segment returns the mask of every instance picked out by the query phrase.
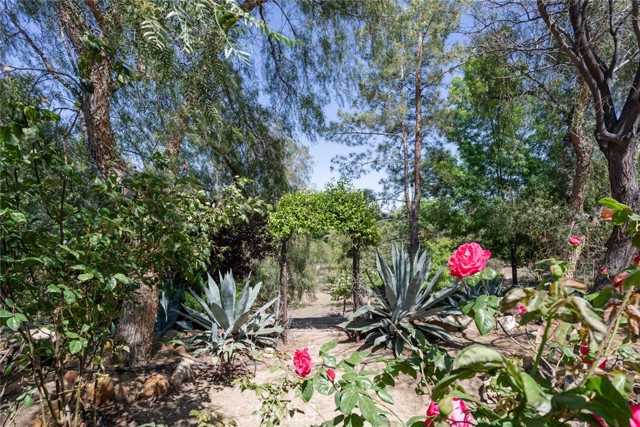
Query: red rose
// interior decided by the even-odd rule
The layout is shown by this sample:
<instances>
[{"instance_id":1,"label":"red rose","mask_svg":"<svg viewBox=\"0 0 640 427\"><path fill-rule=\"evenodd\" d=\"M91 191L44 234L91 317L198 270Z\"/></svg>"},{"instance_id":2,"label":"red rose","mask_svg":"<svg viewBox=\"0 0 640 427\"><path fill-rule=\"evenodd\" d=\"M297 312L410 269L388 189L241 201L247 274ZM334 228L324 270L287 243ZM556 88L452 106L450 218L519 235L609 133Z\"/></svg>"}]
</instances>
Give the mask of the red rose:
<instances>
[{"instance_id":1,"label":"red rose","mask_svg":"<svg viewBox=\"0 0 640 427\"><path fill-rule=\"evenodd\" d=\"M486 266L487 261L491 257L491 253L489 250L485 250L478 244L474 242L461 245L453 254L448 263L451 275L461 279L470 276L483 270Z\"/></svg>"},{"instance_id":2,"label":"red rose","mask_svg":"<svg viewBox=\"0 0 640 427\"><path fill-rule=\"evenodd\" d=\"M581 362L586 365L589 366L593 364L593 360L585 360L585 356L587 356L588 355L590 351L589 346L587 342L583 342L581 345L580 352L581 358ZM606 360L602 362L598 366L600 369L605 370L606 366Z\"/></svg>"},{"instance_id":3,"label":"red rose","mask_svg":"<svg viewBox=\"0 0 640 427\"><path fill-rule=\"evenodd\" d=\"M435 401L431 401L426 413L427 419L425 422L427 426L428 427L435 425L433 419L437 417L440 413L438 405Z\"/></svg>"},{"instance_id":4,"label":"red rose","mask_svg":"<svg viewBox=\"0 0 640 427\"><path fill-rule=\"evenodd\" d=\"M632 414L632 418L629 421L630 427L640 427L640 403L636 403L638 404L630 404L629 408Z\"/></svg>"},{"instance_id":5,"label":"red rose","mask_svg":"<svg viewBox=\"0 0 640 427\"><path fill-rule=\"evenodd\" d=\"M516 308L519 314L523 314L527 313L527 309L523 306L521 305L517 305Z\"/></svg>"},{"instance_id":6,"label":"red rose","mask_svg":"<svg viewBox=\"0 0 640 427\"><path fill-rule=\"evenodd\" d=\"M629 272L625 271L624 271L615 276L613 280L613 285L616 289L621 290L621 289L624 284L625 279L629 276Z\"/></svg>"},{"instance_id":7,"label":"red rose","mask_svg":"<svg viewBox=\"0 0 640 427\"><path fill-rule=\"evenodd\" d=\"M569 244L572 246L577 246L581 244L582 243L582 239L580 237L576 236L571 236L569 239Z\"/></svg>"},{"instance_id":8,"label":"red rose","mask_svg":"<svg viewBox=\"0 0 640 427\"><path fill-rule=\"evenodd\" d=\"M605 207L603 207L601 211L601 216L603 221L612 221L614 214L615 216L616 211L613 209Z\"/></svg>"},{"instance_id":9,"label":"red rose","mask_svg":"<svg viewBox=\"0 0 640 427\"><path fill-rule=\"evenodd\" d=\"M635 266L640 268L640 250L634 259L633 258L633 263Z\"/></svg>"},{"instance_id":10,"label":"red rose","mask_svg":"<svg viewBox=\"0 0 640 427\"><path fill-rule=\"evenodd\" d=\"M333 381L335 380L335 371L332 369L327 369L326 372L327 376Z\"/></svg>"},{"instance_id":11,"label":"red rose","mask_svg":"<svg viewBox=\"0 0 640 427\"><path fill-rule=\"evenodd\" d=\"M295 350L293 358L293 362L296 374L303 378L305 378L311 371L312 364L310 355L307 348Z\"/></svg>"}]
</instances>

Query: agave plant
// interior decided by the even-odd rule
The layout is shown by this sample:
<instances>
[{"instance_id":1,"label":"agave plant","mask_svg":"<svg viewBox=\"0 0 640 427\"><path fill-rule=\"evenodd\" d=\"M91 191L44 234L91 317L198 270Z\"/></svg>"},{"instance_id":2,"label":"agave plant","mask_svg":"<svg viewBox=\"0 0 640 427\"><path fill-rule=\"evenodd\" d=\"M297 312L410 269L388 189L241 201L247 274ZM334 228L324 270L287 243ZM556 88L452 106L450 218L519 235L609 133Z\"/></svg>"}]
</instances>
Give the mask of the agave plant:
<instances>
[{"instance_id":1,"label":"agave plant","mask_svg":"<svg viewBox=\"0 0 640 427\"><path fill-rule=\"evenodd\" d=\"M447 298L457 290L458 284L450 286L438 291L433 291L444 266L429 280L430 261L425 250L421 255L417 254L412 261L405 251L392 247L392 268L390 268L378 252L376 256L377 270L383 285L382 287L372 286L372 293L377 304L364 306L354 313L347 322L339 325L347 330L366 333L364 347L380 348L385 347L392 348L397 357L402 353L405 343L413 343L418 335L429 336L457 344L457 340L445 327L449 322L444 316L460 313L445 302Z\"/></svg>"},{"instance_id":2,"label":"agave plant","mask_svg":"<svg viewBox=\"0 0 640 427\"><path fill-rule=\"evenodd\" d=\"M504 295L509 289L505 289L503 281L501 277L496 277L491 280L487 280L483 285L478 284L475 286L471 286L463 282L463 283L458 292L454 293L449 299L450 305L457 309L460 309L468 303L483 295L495 296L499 298L503 297Z\"/></svg>"},{"instance_id":3,"label":"agave plant","mask_svg":"<svg viewBox=\"0 0 640 427\"><path fill-rule=\"evenodd\" d=\"M165 333L171 329L176 322L179 312L178 310L182 300L182 295L185 287L181 286L176 287L171 282L167 282L164 288L160 294L159 300L158 313L155 326L155 333L158 337L162 337Z\"/></svg>"},{"instance_id":4,"label":"agave plant","mask_svg":"<svg viewBox=\"0 0 640 427\"><path fill-rule=\"evenodd\" d=\"M186 312L184 316L205 329L206 335L205 339L214 352L220 353L225 362L229 362L233 357L233 353L250 349L257 343L275 343L275 335L282 332L283 328L277 324L277 315L265 313L278 300L278 296L255 311L251 311L260 290L261 283L252 286L248 281L236 302L236 284L231 271L223 277L220 273L220 286L209 274L207 284L204 288L206 301L190 290L204 311L200 312L183 305Z\"/></svg>"},{"instance_id":5,"label":"agave plant","mask_svg":"<svg viewBox=\"0 0 640 427\"><path fill-rule=\"evenodd\" d=\"M480 334L485 335L496 327L496 318L499 314L500 301L506 292L504 288L502 278L494 271L490 269L486 269L484 274L477 277L478 280L473 287L463 282L462 292L457 293L449 298L449 303L454 307L473 319ZM486 278L482 276L496 275L492 278Z\"/></svg>"}]
</instances>

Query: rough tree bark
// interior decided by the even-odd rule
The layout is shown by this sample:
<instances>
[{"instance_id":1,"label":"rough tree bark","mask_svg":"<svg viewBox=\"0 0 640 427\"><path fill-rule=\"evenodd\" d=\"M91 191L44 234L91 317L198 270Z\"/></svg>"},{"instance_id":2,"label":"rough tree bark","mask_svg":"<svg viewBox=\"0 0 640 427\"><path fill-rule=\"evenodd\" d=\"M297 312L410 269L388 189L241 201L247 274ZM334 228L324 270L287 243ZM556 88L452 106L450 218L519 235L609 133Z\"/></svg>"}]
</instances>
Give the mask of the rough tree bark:
<instances>
[{"instance_id":1,"label":"rough tree bark","mask_svg":"<svg viewBox=\"0 0 640 427\"><path fill-rule=\"evenodd\" d=\"M595 114L595 135L597 143L607 160L612 197L621 202L637 210L640 206L640 198L635 166L637 151L638 126L640 122L640 64L632 60L627 62L635 67L635 77L627 89L619 83L614 87L613 82L624 55L621 49L620 30L624 24L632 27L636 40L636 49L640 48L640 24L638 17L640 9L638 0L630 0L631 8L616 16L616 8L608 8L608 16L592 17L589 0L574 0L567 2L560 9L557 3L550 9L544 0L537 0L537 8L548 29L560 48L568 57L589 89ZM613 276L629 264L634 252L631 242L620 227L615 227L608 241L607 250L602 266L608 269ZM612 48L607 59L595 50L600 42L592 37L600 37L600 33L610 37ZM625 100L619 114L616 109L614 89L627 91ZM604 32L597 31L592 27L597 23L607 25ZM607 283L603 275L595 284L599 288Z\"/></svg>"},{"instance_id":2,"label":"rough tree bark","mask_svg":"<svg viewBox=\"0 0 640 427\"><path fill-rule=\"evenodd\" d=\"M353 302L354 312L358 310L362 305L361 282L360 273L361 251L361 246L359 242L353 242L352 255L352 275L353 279L352 290L352 296Z\"/></svg>"},{"instance_id":3,"label":"rough tree bark","mask_svg":"<svg viewBox=\"0 0 640 427\"><path fill-rule=\"evenodd\" d=\"M413 197L409 209L410 242L409 249L411 260L415 257L418 251L419 243L419 230L418 226L420 206L422 193L421 176L422 133L422 74L424 33L419 30L417 44L416 70L415 77L415 118L416 122L414 148L414 180Z\"/></svg>"},{"instance_id":4,"label":"rough tree bark","mask_svg":"<svg viewBox=\"0 0 640 427\"><path fill-rule=\"evenodd\" d=\"M575 100L568 118L569 132L569 138L576 155L575 173L571 185L570 205L573 212L578 213L584 212L585 193L592 171L592 166L591 157L593 153L593 146L591 141L585 130L585 122L584 117L589 101L589 91L587 86L582 81L579 85L578 95Z\"/></svg>"},{"instance_id":5,"label":"rough tree bark","mask_svg":"<svg viewBox=\"0 0 640 427\"><path fill-rule=\"evenodd\" d=\"M289 239L281 239L280 256L280 281L281 285L282 307L282 319L285 325L285 330L283 336L283 341L285 345L287 341L288 313L288 278L287 263L288 243Z\"/></svg>"},{"instance_id":6,"label":"rough tree bark","mask_svg":"<svg viewBox=\"0 0 640 427\"><path fill-rule=\"evenodd\" d=\"M154 337L154 330L157 314L157 310L159 297L157 285L150 285L140 284L134 295L135 302L131 301L124 302L124 313L118 325L115 337L115 341L125 345L130 349L126 358L128 366L136 366L147 362L150 356ZM157 281L155 277L148 277L153 282Z\"/></svg>"},{"instance_id":7,"label":"rough tree bark","mask_svg":"<svg viewBox=\"0 0 640 427\"><path fill-rule=\"evenodd\" d=\"M512 279L512 286L517 286L518 284L518 276L517 253L517 245L515 241L512 241L510 245L510 257L511 261Z\"/></svg>"},{"instance_id":8,"label":"rough tree bark","mask_svg":"<svg viewBox=\"0 0 640 427\"><path fill-rule=\"evenodd\" d=\"M84 62L86 68L79 71L85 74L86 78L80 89L79 97L80 107L83 117L88 148L96 167L102 176L106 178L112 174L116 175L119 180L123 178L127 171L126 165L119 152L115 139L110 117L111 98L115 89L112 79L113 67L113 57L103 49L98 54L99 58ZM82 40L84 36L91 34L108 46L108 41L100 26L104 24L106 18L91 0L87 2L91 13L96 22L95 26L90 26L78 4L72 0L57 0L55 4L58 21L65 35L69 40L78 58L88 58L89 49Z\"/></svg>"}]
</instances>

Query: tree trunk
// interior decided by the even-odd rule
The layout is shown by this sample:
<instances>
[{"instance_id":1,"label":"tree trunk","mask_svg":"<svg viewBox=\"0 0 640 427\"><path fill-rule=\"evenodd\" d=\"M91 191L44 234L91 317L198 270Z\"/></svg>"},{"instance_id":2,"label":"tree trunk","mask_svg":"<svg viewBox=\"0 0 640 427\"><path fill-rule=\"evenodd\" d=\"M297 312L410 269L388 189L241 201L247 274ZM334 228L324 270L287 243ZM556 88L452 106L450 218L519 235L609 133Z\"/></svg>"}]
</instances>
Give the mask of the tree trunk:
<instances>
[{"instance_id":1,"label":"tree trunk","mask_svg":"<svg viewBox=\"0 0 640 427\"><path fill-rule=\"evenodd\" d=\"M113 58L103 49L97 52L91 51L91 55L98 54L100 58L86 61L84 67L78 71L85 78L81 85L79 100L85 128L87 145L95 165L101 175L106 179L113 174L119 182L127 173L127 167L118 150L111 122L110 111L111 97L115 89L112 79ZM117 341L129 347L128 362L134 365L143 363L149 359L154 335L154 328L157 315L158 295L157 287L141 284L134 296L137 303L125 302L125 313L120 320L116 337ZM62 29L69 40L78 58L87 58L87 48L82 38L90 34L109 46L109 40L101 30L105 20L99 8L89 8L98 25L93 27L88 24L85 18L85 11L81 10L79 4L72 0L57 0L55 4L58 20Z\"/></svg>"},{"instance_id":2,"label":"tree trunk","mask_svg":"<svg viewBox=\"0 0 640 427\"><path fill-rule=\"evenodd\" d=\"M101 27L104 23L105 18L98 8L90 8L90 12L94 17L98 25L94 31L88 24L85 18L85 14L74 0L57 0L55 3L58 20L62 29L69 40L77 57L85 59L84 66L79 70L80 78L84 77L80 86L79 100L83 118L88 148L97 169L104 178L108 178L111 174L115 174L120 181L126 173L126 165L119 153L111 123L110 110L111 97L114 91L114 85L112 80L113 64L113 59L105 49L89 51L82 38L90 34L108 46L110 41L103 33ZM87 59L97 54L99 58Z\"/></svg>"},{"instance_id":3,"label":"tree trunk","mask_svg":"<svg viewBox=\"0 0 640 427\"><path fill-rule=\"evenodd\" d=\"M95 62L90 65L90 77L93 88L92 93L83 89L80 102L86 130L88 149L99 172L106 180L111 174L115 174L119 182L126 174L126 166L118 151L110 118L110 103L112 94L111 81L111 59L102 54L103 60L99 62Z\"/></svg>"},{"instance_id":4,"label":"tree trunk","mask_svg":"<svg viewBox=\"0 0 640 427\"><path fill-rule=\"evenodd\" d=\"M140 287L135 291L134 298L136 302L132 301L125 302L124 309L124 314L120 320L115 338L117 342L125 345L130 349L127 358L127 364L131 366L137 366L143 364L149 360L151 352L154 335L154 328L157 316L158 298L158 288L154 285L140 284Z\"/></svg>"},{"instance_id":5,"label":"tree trunk","mask_svg":"<svg viewBox=\"0 0 640 427\"><path fill-rule=\"evenodd\" d=\"M514 243L510 247L511 268L512 270L512 286L516 286L518 285L517 258L517 248Z\"/></svg>"},{"instance_id":6,"label":"tree trunk","mask_svg":"<svg viewBox=\"0 0 640 427\"><path fill-rule=\"evenodd\" d=\"M421 30L418 34L416 66L415 83L415 118L416 122L414 148L414 190L409 213L410 233L410 246L409 250L411 259L415 257L418 251L419 243L419 229L418 224L421 198L422 194L421 175L422 133L422 111L421 107L422 93L422 84L421 80L422 74L422 59L424 35Z\"/></svg>"},{"instance_id":7,"label":"tree trunk","mask_svg":"<svg viewBox=\"0 0 640 427\"><path fill-rule=\"evenodd\" d=\"M574 213L582 213L584 210L585 192L592 170L591 158L593 151L593 146L591 141L585 130L585 123L584 118L589 100L589 90L585 83L580 83L580 89L569 117L569 136L576 155L575 175L573 179L570 200L570 204L571 208Z\"/></svg>"},{"instance_id":8,"label":"tree trunk","mask_svg":"<svg viewBox=\"0 0 640 427\"><path fill-rule=\"evenodd\" d=\"M622 145L610 143L604 151L608 164L609 178L612 198L631 207L635 210L640 209L640 199L638 182L636 175L635 160L637 149L637 141L633 140L630 144ZM602 265L609 271L610 275L614 276L629 265L636 252L628 235L624 235L624 228L615 226L607 244L607 251ZM606 278L602 275L596 283L596 288L601 288L607 284Z\"/></svg>"},{"instance_id":9,"label":"tree trunk","mask_svg":"<svg viewBox=\"0 0 640 427\"><path fill-rule=\"evenodd\" d=\"M360 272L361 250L360 244L354 241L353 246L352 271L352 277L353 281L352 288L352 295L354 310L354 312L360 308L362 304L361 285Z\"/></svg>"},{"instance_id":10,"label":"tree trunk","mask_svg":"<svg viewBox=\"0 0 640 427\"><path fill-rule=\"evenodd\" d=\"M282 239L281 243L280 254L280 279L282 303L282 319L285 325L285 330L283 336L284 345L287 343L288 313L288 276L287 265L288 239Z\"/></svg>"}]
</instances>

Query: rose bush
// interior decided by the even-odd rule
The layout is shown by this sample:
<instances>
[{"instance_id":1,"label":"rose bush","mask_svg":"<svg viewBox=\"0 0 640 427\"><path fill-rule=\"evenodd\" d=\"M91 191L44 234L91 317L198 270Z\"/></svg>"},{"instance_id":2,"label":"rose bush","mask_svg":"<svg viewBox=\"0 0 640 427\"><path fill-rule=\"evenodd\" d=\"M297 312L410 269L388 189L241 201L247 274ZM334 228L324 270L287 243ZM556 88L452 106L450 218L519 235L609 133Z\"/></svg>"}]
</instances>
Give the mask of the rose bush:
<instances>
[{"instance_id":1,"label":"rose bush","mask_svg":"<svg viewBox=\"0 0 640 427\"><path fill-rule=\"evenodd\" d=\"M454 253L447 263L450 270L450 274L455 277L462 279L475 274L483 270L486 266L488 260L491 256L491 252L482 248L478 243L473 242L461 245Z\"/></svg>"},{"instance_id":2,"label":"rose bush","mask_svg":"<svg viewBox=\"0 0 640 427\"><path fill-rule=\"evenodd\" d=\"M640 368L640 352L635 349L636 335L640 335L640 295L635 291L640 285L640 266L632 265L616 277L610 287L586 296L587 284L566 276L570 263L551 259L549 269L537 286L529 288L514 287L500 299L494 316L518 312L517 320L520 325L537 328L536 340L521 344L525 351L504 355L494 348L476 344L463 347L452 360L444 349L431 345L430 350L408 341L412 355L409 359L405 353L396 360L375 359L387 365L382 372L377 373L362 366L364 353L357 352L339 362L328 351L337 346L335 342L323 346L320 355L324 369L314 376L296 379L302 399L307 403L315 392L335 396L337 416L321 423L322 427L337 426L381 426L395 425L415 427L434 426L464 427L479 426L561 426L572 425L640 427L640 403L636 403L634 391ZM490 253L475 243L459 247L448 262L453 274L474 286L494 276L485 266ZM387 390L396 385L396 378L402 373L416 379L416 394L428 393L431 400L425 414L403 421L393 411L393 399ZM627 234L634 234L633 244L640 245L640 216L624 205L607 201L613 211L613 225L626 226ZM480 389L470 388L469 380L474 378L484 383ZM337 382L334 369L343 371ZM484 307L489 304L486 298L480 301Z\"/></svg>"}]
</instances>

